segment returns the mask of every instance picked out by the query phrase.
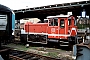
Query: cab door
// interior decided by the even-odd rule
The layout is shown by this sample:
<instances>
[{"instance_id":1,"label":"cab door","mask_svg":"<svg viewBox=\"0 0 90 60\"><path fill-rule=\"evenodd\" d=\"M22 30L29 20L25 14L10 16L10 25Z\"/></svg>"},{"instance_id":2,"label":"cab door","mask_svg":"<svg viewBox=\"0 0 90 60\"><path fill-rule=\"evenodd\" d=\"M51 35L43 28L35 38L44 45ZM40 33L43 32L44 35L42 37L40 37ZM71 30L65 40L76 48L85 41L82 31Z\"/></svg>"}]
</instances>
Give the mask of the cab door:
<instances>
[{"instance_id":1,"label":"cab door","mask_svg":"<svg viewBox=\"0 0 90 60\"><path fill-rule=\"evenodd\" d=\"M59 33L59 27L58 18L50 18L49 20L48 33L48 38L52 38L53 40L53 38L58 39L60 37L56 35L60 34Z\"/></svg>"},{"instance_id":2,"label":"cab door","mask_svg":"<svg viewBox=\"0 0 90 60\"><path fill-rule=\"evenodd\" d=\"M68 23L67 18L60 18L59 21L59 38L61 39L65 39L68 33Z\"/></svg>"}]
</instances>

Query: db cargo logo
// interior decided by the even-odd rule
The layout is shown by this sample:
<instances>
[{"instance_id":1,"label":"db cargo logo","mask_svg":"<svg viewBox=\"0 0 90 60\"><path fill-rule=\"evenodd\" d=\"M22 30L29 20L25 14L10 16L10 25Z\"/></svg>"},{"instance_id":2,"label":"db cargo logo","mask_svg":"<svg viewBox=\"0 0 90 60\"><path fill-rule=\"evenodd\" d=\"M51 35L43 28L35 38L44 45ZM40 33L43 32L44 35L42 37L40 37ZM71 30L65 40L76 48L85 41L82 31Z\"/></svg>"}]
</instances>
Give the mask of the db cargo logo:
<instances>
[{"instance_id":1,"label":"db cargo logo","mask_svg":"<svg viewBox=\"0 0 90 60\"><path fill-rule=\"evenodd\" d=\"M51 33L55 33L55 28L51 28Z\"/></svg>"}]
</instances>

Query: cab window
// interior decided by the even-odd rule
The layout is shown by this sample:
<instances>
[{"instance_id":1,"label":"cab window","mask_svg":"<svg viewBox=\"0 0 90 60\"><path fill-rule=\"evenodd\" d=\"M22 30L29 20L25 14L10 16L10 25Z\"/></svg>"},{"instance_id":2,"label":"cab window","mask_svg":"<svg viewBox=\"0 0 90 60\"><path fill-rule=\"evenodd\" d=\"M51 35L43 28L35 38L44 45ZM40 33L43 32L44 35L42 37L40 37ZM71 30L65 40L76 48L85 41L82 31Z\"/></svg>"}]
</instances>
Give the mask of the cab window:
<instances>
[{"instance_id":1,"label":"cab window","mask_svg":"<svg viewBox=\"0 0 90 60\"><path fill-rule=\"evenodd\" d=\"M54 26L58 26L58 18L54 18Z\"/></svg>"},{"instance_id":2,"label":"cab window","mask_svg":"<svg viewBox=\"0 0 90 60\"><path fill-rule=\"evenodd\" d=\"M53 19L49 19L49 26L53 26Z\"/></svg>"},{"instance_id":3,"label":"cab window","mask_svg":"<svg viewBox=\"0 0 90 60\"><path fill-rule=\"evenodd\" d=\"M64 23L64 19L61 19L60 22L60 28L64 28L65 27Z\"/></svg>"},{"instance_id":4,"label":"cab window","mask_svg":"<svg viewBox=\"0 0 90 60\"><path fill-rule=\"evenodd\" d=\"M58 18L51 18L53 19L49 19L49 26L58 26Z\"/></svg>"},{"instance_id":5,"label":"cab window","mask_svg":"<svg viewBox=\"0 0 90 60\"><path fill-rule=\"evenodd\" d=\"M71 23L71 18L68 18L68 24L70 27Z\"/></svg>"},{"instance_id":6,"label":"cab window","mask_svg":"<svg viewBox=\"0 0 90 60\"><path fill-rule=\"evenodd\" d=\"M68 19L68 24L69 26L72 25L72 21L70 16ZM74 25L76 25L76 21L74 17Z\"/></svg>"},{"instance_id":7,"label":"cab window","mask_svg":"<svg viewBox=\"0 0 90 60\"><path fill-rule=\"evenodd\" d=\"M76 27L77 22L76 18L75 20L74 18L74 24Z\"/></svg>"}]
</instances>

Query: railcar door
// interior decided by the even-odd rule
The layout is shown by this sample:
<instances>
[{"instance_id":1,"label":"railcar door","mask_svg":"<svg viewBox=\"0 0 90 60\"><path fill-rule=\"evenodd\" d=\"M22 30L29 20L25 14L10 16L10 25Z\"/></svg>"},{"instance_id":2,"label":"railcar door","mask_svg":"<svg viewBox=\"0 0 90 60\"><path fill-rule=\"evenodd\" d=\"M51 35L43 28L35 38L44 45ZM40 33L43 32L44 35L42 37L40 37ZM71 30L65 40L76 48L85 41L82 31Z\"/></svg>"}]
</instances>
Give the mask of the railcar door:
<instances>
[{"instance_id":1,"label":"railcar door","mask_svg":"<svg viewBox=\"0 0 90 60\"><path fill-rule=\"evenodd\" d=\"M48 22L49 23L48 30L48 38L56 39L60 37L56 35L60 34L59 33L58 29L59 30L58 18L50 18Z\"/></svg>"}]
</instances>

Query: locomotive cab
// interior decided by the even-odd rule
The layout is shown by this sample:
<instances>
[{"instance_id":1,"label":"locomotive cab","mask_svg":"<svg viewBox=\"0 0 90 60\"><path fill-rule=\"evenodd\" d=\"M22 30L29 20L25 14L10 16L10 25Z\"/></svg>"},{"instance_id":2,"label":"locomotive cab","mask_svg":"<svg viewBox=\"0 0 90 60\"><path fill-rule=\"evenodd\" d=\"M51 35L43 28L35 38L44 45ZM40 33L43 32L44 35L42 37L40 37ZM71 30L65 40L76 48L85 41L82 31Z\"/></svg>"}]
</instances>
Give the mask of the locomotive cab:
<instances>
[{"instance_id":1,"label":"locomotive cab","mask_svg":"<svg viewBox=\"0 0 90 60\"><path fill-rule=\"evenodd\" d=\"M52 40L53 42L53 39L55 43L55 41L60 43L61 46L61 44L65 43L69 43L69 40L73 41L72 40L75 42L75 37L77 35L77 31L75 30L77 30L75 18L73 16L67 15L60 15L56 16L51 16L47 17L48 19L48 35L49 41ZM66 45L62 45L64 46L68 46L68 44ZM73 36L74 38L72 38ZM62 42L63 42L64 43L62 43ZM73 42L73 44L74 44L74 43Z\"/></svg>"}]
</instances>

